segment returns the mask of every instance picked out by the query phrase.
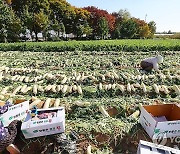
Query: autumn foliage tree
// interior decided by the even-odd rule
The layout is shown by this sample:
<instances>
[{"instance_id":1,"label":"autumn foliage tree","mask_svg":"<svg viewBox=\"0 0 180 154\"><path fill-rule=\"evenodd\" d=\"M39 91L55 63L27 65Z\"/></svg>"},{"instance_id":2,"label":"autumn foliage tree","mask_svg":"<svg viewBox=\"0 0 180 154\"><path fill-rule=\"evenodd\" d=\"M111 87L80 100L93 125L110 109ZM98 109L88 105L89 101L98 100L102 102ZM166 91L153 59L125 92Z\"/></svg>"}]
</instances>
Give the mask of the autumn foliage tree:
<instances>
[{"instance_id":1,"label":"autumn foliage tree","mask_svg":"<svg viewBox=\"0 0 180 154\"><path fill-rule=\"evenodd\" d=\"M149 24L144 21L134 17L131 17L130 13L126 10L121 10L118 12L113 12L112 16L113 15L116 19L115 26L115 28L112 34L112 38L115 39L123 38L134 39L150 38L154 35L155 31L155 26L154 22L152 22Z\"/></svg>"},{"instance_id":2,"label":"autumn foliage tree","mask_svg":"<svg viewBox=\"0 0 180 154\"><path fill-rule=\"evenodd\" d=\"M137 18L132 18L132 19L137 25L137 29L136 36L134 37L139 38L148 38L150 33L150 30L148 24L143 20L141 20Z\"/></svg>"},{"instance_id":3,"label":"autumn foliage tree","mask_svg":"<svg viewBox=\"0 0 180 154\"><path fill-rule=\"evenodd\" d=\"M94 36L97 36L99 32L98 31L98 24L102 17L105 19L103 20L106 20L108 24L109 33L110 33L114 30L115 22L115 17L107 12L107 11L96 8L97 7L89 6L91 7L87 7L83 8L90 12L91 15L90 18L89 22L90 24L93 28L93 32Z\"/></svg>"}]
</instances>

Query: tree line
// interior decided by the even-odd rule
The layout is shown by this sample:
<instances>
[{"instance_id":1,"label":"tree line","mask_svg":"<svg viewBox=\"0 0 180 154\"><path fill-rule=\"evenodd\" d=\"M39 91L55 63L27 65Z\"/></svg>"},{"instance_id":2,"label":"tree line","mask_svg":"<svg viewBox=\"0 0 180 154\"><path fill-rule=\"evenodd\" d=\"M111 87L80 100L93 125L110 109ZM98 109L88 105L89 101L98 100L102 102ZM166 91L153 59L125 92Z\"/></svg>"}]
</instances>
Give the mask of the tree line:
<instances>
[{"instance_id":1,"label":"tree line","mask_svg":"<svg viewBox=\"0 0 180 154\"><path fill-rule=\"evenodd\" d=\"M44 41L52 41L65 39L66 34L73 34L77 40L78 39L131 39L148 38L152 38L156 30L156 23L153 21L147 23L143 20L133 17L130 14L127 10L121 10L118 12L109 13L105 10L90 6L83 8L79 8L75 7L70 4L65 0L0 0L0 42L15 42L23 40L27 40L26 39L28 33L34 40L38 41L38 34L41 33Z\"/></svg>"}]
</instances>

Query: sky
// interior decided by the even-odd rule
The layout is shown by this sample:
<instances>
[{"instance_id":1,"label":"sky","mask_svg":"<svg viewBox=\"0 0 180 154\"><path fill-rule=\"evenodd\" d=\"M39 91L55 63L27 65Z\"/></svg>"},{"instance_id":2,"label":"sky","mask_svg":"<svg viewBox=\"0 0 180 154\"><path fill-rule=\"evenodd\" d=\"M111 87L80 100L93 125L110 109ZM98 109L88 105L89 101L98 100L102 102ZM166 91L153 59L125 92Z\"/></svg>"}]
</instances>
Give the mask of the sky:
<instances>
[{"instance_id":1,"label":"sky","mask_svg":"<svg viewBox=\"0 0 180 154\"><path fill-rule=\"evenodd\" d=\"M156 32L162 32L166 31L167 33L170 29L173 32L180 32L180 0L66 0L72 5L78 7L95 6L99 8L100 9L106 10L110 13L114 12L118 12L121 9L126 9L130 12L131 16L145 20L146 18L146 22L155 21L157 29Z\"/></svg>"}]
</instances>

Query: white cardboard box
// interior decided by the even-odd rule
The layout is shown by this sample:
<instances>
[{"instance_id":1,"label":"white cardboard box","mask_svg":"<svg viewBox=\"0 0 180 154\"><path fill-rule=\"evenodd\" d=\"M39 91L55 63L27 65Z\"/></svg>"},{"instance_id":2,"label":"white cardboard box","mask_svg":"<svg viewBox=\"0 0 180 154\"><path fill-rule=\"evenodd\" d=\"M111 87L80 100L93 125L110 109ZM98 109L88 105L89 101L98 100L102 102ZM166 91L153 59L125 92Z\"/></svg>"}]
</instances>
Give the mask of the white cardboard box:
<instances>
[{"instance_id":1,"label":"white cardboard box","mask_svg":"<svg viewBox=\"0 0 180 154\"><path fill-rule=\"evenodd\" d=\"M179 107L175 104L164 104L160 105L151 105L141 106L141 109L140 122L142 126L148 134L152 139L164 138L168 138L180 136L180 107ZM165 116L167 120L168 121L162 121L160 122L156 121L154 117L162 117L160 116Z\"/></svg>"},{"instance_id":2,"label":"white cardboard box","mask_svg":"<svg viewBox=\"0 0 180 154\"><path fill-rule=\"evenodd\" d=\"M20 103L12 106L8 108L8 111L1 115L0 114L0 119L5 127L7 127L11 122L15 120L19 120L23 121L26 117L29 110L29 101L25 101L25 102Z\"/></svg>"},{"instance_id":3,"label":"white cardboard box","mask_svg":"<svg viewBox=\"0 0 180 154\"><path fill-rule=\"evenodd\" d=\"M57 112L57 116L52 118L43 119L37 120L31 120L31 116L32 115L28 114L26 119L25 122L22 123L21 129L26 139L27 138L31 138L36 137L49 135L54 134L61 133L65 131L65 111L63 107L59 108L55 108L45 109L39 109L36 111L53 111Z\"/></svg>"},{"instance_id":4,"label":"white cardboard box","mask_svg":"<svg viewBox=\"0 0 180 154\"><path fill-rule=\"evenodd\" d=\"M156 144L149 142L145 142L147 141L140 140L137 152L137 154L180 154L180 150L176 149L161 145Z\"/></svg>"}]
</instances>

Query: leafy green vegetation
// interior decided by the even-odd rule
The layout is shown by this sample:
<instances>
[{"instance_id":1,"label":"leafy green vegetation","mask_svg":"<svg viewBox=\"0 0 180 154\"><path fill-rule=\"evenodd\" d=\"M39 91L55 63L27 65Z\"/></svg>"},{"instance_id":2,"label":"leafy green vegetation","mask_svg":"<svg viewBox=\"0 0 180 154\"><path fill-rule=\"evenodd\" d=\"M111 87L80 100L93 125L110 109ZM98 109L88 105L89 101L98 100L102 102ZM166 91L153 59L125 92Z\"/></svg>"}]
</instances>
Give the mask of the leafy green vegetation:
<instances>
[{"instance_id":1,"label":"leafy green vegetation","mask_svg":"<svg viewBox=\"0 0 180 154\"><path fill-rule=\"evenodd\" d=\"M76 51L128 51L132 52L137 51L180 51L180 40L173 40L170 39L166 40L109 40L89 41L71 41L51 42L41 42L35 43L31 42L21 43L1 43L0 46L0 51L25 51L46 52L55 52Z\"/></svg>"}]
</instances>

